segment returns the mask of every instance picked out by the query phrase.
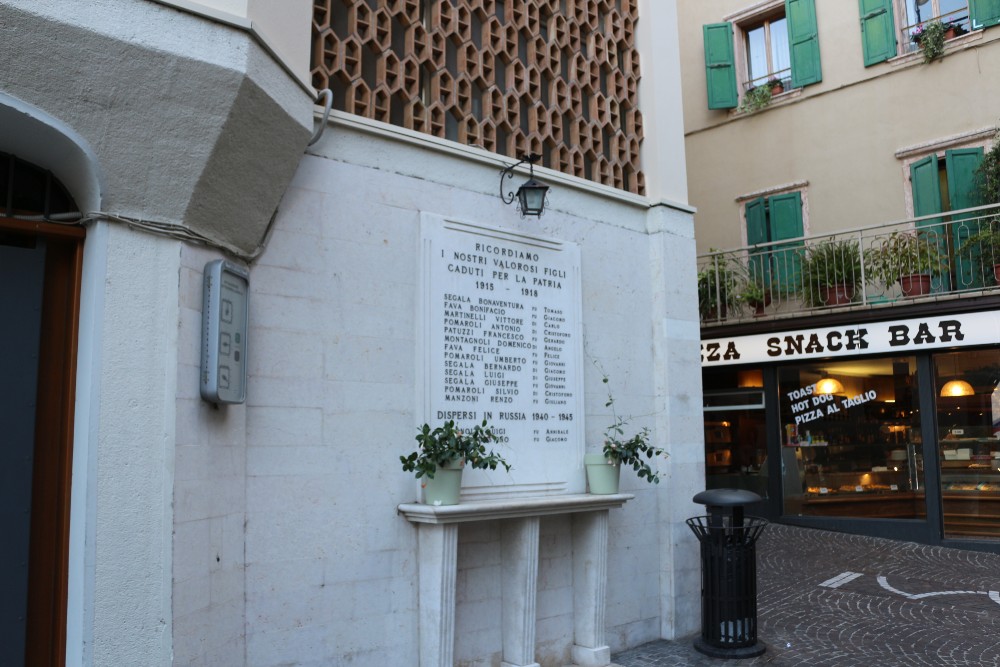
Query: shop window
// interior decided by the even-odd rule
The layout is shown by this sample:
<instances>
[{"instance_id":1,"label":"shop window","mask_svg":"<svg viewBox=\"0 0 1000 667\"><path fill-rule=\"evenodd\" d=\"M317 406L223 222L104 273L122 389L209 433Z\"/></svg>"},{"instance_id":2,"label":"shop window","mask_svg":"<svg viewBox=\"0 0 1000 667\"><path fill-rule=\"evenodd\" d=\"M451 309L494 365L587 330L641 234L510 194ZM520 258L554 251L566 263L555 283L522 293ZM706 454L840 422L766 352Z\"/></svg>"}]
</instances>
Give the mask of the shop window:
<instances>
[{"instance_id":1,"label":"shop window","mask_svg":"<svg viewBox=\"0 0 1000 667\"><path fill-rule=\"evenodd\" d=\"M703 26L708 98L708 109L731 109L737 107L741 96L753 88L779 80L784 88L797 88L822 81L817 26L814 0L784 0L784 2L769 2L731 17L731 21Z\"/></svg>"},{"instance_id":2,"label":"shop window","mask_svg":"<svg viewBox=\"0 0 1000 667\"><path fill-rule=\"evenodd\" d=\"M920 217L973 207L980 204L977 183L976 171L983 159L983 147L946 149L943 159L936 154L929 155L910 164L910 182L914 217ZM984 277L978 262L964 246L969 237L979 232L979 224L975 213L919 220L916 224L925 234L937 240L941 254L952 259L953 275L933 276L935 292L983 287Z\"/></svg>"},{"instance_id":3,"label":"shop window","mask_svg":"<svg viewBox=\"0 0 1000 667\"><path fill-rule=\"evenodd\" d=\"M940 475L941 480L944 534L946 538L1000 538L1000 349L965 351L938 355L934 358Z\"/></svg>"},{"instance_id":4,"label":"shop window","mask_svg":"<svg viewBox=\"0 0 1000 667\"><path fill-rule=\"evenodd\" d=\"M706 488L738 488L752 491L764 498L768 497L766 459L767 455L763 384L761 370L742 370L738 372L719 369L703 373L704 395L704 417Z\"/></svg>"},{"instance_id":5,"label":"shop window","mask_svg":"<svg viewBox=\"0 0 1000 667\"><path fill-rule=\"evenodd\" d=\"M916 367L914 357L902 357L792 366L779 369L779 414L782 431L783 494L785 514L796 515L911 519L925 517L922 448Z\"/></svg>"}]
</instances>

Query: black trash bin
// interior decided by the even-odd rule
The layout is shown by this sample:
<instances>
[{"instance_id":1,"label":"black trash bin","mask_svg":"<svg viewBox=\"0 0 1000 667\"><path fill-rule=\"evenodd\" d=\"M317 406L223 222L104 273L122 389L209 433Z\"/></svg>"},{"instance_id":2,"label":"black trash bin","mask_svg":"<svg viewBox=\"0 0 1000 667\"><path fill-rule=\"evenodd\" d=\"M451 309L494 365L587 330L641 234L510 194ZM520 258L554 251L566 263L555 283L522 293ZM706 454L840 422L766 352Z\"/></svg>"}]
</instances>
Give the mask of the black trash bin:
<instances>
[{"instance_id":1,"label":"black trash bin","mask_svg":"<svg viewBox=\"0 0 1000 667\"><path fill-rule=\"evenodd\" d=\"M761 655L766 649L757 639L757 606L756 541L768 521L757 517L744 517L744 506L763 500L760 496L750 491L735 489L714 489L695 494L693 501L707 506L708 516L690 518L686 522L700 541L702 572L702 636L695 640L695 648L703 654L721 658L743 658Z\"/></svg>"}]
</instances>

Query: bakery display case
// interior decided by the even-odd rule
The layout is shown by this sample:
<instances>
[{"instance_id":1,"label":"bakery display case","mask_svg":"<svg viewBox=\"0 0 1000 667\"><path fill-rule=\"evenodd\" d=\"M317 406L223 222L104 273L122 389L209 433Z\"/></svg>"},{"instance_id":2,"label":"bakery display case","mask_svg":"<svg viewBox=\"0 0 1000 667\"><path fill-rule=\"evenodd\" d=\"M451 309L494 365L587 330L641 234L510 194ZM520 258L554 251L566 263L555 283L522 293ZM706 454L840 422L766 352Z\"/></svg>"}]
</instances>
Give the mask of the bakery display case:
<instances>
[{"instance_id":1,"label":"bakery display case","mask_svg":"<svg viewBox=\"0 0 1000 667\"><path fill-rule=\"evenodd\" d=\"M955 537L1000 537L1000 440L993 438L946 438L941 440L941 486L945 535Z\"/></svg>"},{"instance_id":2,"label":"bakery display case","mask_svg":"<svg viewBox=\"0 0 1000 667\"><path fill-rule=\"evenodd\" d=\"M801 513L813 515L894 518L918 518L924 515L922 480L923 466L918 444L911 443L901 446L897 443L862 443L801 448L804 489L801 504Z\"/></svg>"}]
</instances>

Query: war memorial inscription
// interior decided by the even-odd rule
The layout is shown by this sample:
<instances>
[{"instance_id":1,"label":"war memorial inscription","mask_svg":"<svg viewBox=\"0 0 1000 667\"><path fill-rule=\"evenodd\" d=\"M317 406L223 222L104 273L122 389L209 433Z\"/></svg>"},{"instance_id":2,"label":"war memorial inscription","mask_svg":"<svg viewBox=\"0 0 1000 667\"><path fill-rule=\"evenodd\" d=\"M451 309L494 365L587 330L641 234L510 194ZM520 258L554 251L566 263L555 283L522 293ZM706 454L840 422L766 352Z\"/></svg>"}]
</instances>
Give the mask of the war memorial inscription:
<instances>
[{"instance_id":1,"label":"war memorial inscription","mask_svg":"<svg viewBox=\"0 0 1000 667\"><path fill-rule=\"evenodd\" d=\"M582 339L580 309L580 253L575 244L495 228L456 222L425 215L422 222L421 311L423 410L425 421L434 425L450 419L469 426L487 420L501 437L501 450L514 467L510 473L467 470L462 497L477 498L583 492L578 468L583 451Z\"/></svg>"}]
</instances>

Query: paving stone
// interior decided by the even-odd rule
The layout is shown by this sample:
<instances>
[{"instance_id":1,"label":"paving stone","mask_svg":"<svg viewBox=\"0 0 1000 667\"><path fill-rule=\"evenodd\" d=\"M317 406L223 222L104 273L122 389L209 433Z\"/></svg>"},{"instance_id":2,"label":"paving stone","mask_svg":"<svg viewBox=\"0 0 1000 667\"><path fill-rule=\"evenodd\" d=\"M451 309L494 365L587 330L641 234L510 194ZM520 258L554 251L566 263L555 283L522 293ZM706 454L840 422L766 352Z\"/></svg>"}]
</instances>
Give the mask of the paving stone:
<instances>
[{"instance_id":1,"label":"paving stone","mask_svg":"<svg viewBox=\"0 0 1000 667\"><path fill-rule=\"evenodd\" d=\"M758 638L768 648L764 654L753 659L725 660L706 657L693 649L694 636L675 641L657 641L614 655L613 662L624 667L724 666L737 667L748 665L831 667L912 666L1000 667L1000 555L772 524L764 531L758 544Z\"/></svg>"}]
</instances>

